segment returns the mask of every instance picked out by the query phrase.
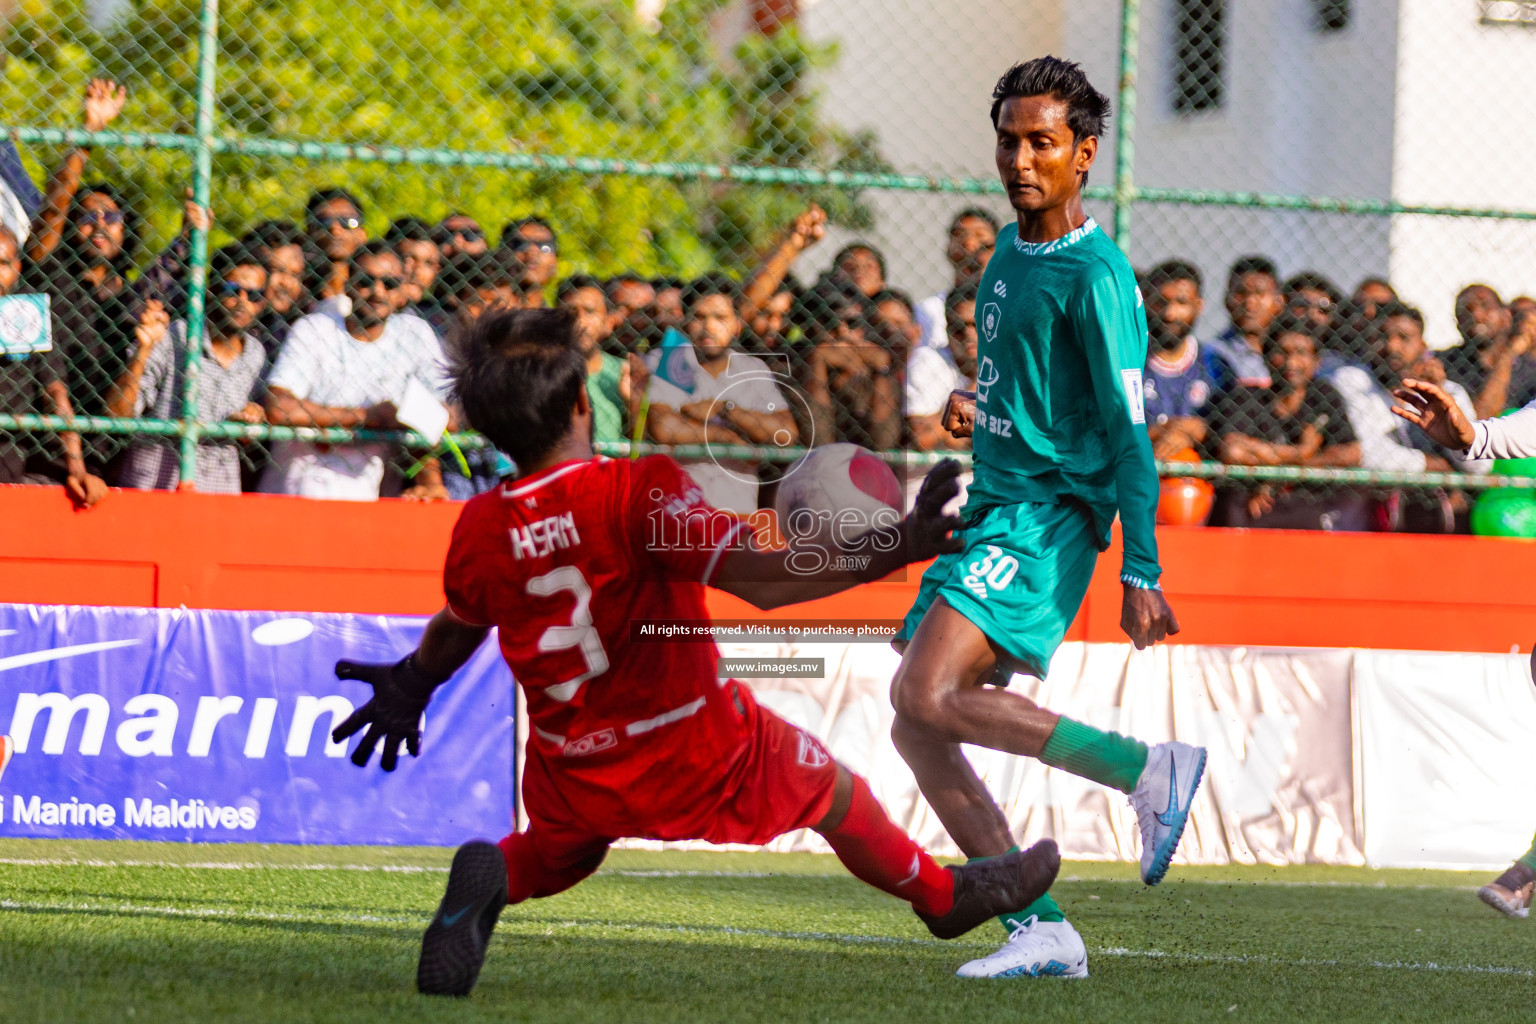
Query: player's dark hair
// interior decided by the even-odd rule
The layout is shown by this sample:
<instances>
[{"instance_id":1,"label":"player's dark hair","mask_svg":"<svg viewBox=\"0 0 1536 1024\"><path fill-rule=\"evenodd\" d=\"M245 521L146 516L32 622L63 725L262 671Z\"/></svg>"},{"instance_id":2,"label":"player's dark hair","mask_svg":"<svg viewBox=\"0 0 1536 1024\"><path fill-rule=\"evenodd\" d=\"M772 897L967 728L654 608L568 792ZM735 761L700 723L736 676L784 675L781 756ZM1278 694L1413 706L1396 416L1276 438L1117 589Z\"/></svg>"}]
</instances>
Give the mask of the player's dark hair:
<instances>
[{"instance_id":1,"label":"player's dark hair","mask_svg":"<svg viewBox=\"0 0 1536 1024\"><path fill-rule=\"evenodd\" d=\"M1248 255L1237 260L1232 266L1228 275L1229 289L1231 283L1248 274L1260 274L1270 277L1278 286L1280 282L1278 270L1274 262L1268 258L1261 255Z\"/></svg>"},{"instance_id":2,"label":"player's dark hair","mask_svg":"<svg viewBox=\"0 0 1536 1024\"><path fill-rule=\"evenodd\" d=\"M1414 321L1422 332L1425 322L1422 312L1415 307L1401 302L1394 301L1382 305L1379 309L1377 316L1382 321L1395 317L1403 317Z\"/></svg>"},{"instance_id":3,"label":"player's dark hair","mask_svg":"<svg viewBox=\"0 0 1536 1024\"><path fill-rule=\"evenodd\" d=\"M968 219L976 219L981 220L989 224L995 235L1001 228L1001 224L998 218L990 211L982 207L972 206L961 210L952 218L948 230L951 234L956 230L961 222Z\"/></svg>"},{"instance_id":4,"label":"player's dark hair","mask_svg":"<svg viewBox=\"0 0 1536 1024\"><path fill-rule=\"evenodd\" d=\"M606 306L607 300L607 294L602 282L596 277L586 274L573 274L560 281L557 287L557 301L563 303L576 292L585 289L593 289L603 296Z\"/></svg>"},{"instance_id":5,"label":"player's dark hair","mask_svg":"<svg viewBox=\"0 0 1536 1024\"><path fill-rule=\"evenodd\" d=\"M1309 318L1291 313L1287 311L1278 316L1272 321L1265 334L1262 347L1266 358L1271 351L1278 346L1281 337L1287 335L1303 335L1313 342L1315 352L1322 350L1322 339L1320 330Z\"/></svg>"},{"instance_id":6,"label":"player's dark hair","mask_svg":"<svg viewBox=\"0 0 1536 1024\"><path fill-rule=\"evenodd\" d=\"M734 280L723 274L714 273L701 276L683 286L682 295L684 308L690 315L698 302L710 296L719 295L726 297L735 309L740 296L740 288Z\"/></svg>"},{"instance_id":7,"label":"player's dark hair","mask_svg":"<svg viewBox=\"0 0 1536 1024\"><path fill-rule=\"evenodd\" d=\"M575 340L575 316L567 309L534 309L530 310L495 310L480 317L475 323L454 336L448 348L448 376L454 399L459 403L469 424L521 467L531 466L552 450L571 428L571 413L586 382L586 362L578 353Z\"/></svg>"},{"instance_id":8,"label":"player's dark hair","mask_svg":"<svg viewBox=\"0 0 1536 1024\"><path fill-rule=\"evenodd\" d=\"M887 276L887 265L886 260L882 252L870 243L860 241L846 245L835 254L832 260L831 267L835 269L840 267L843 260L847 255L861 250L869 252L876 259L883 281Z\"/></svg>"},{"instance_id":9,"label":"player's dark hair","mask_svg":"<svg viewBox=\"0 0 1536 1024\"><path fill-rule=\"evenodd\" d=\"M886 288L873 296L869 301L871 306L875 307L888 302L896 302L905 306L909 313L915 314L915 305L909 293L901 289L893 288Z\"/></svg>"},{"instance_id":10,"label":"player's dark hair","mask_svg":"<svg viewBox=\"0 0 1536 1024\"><path fill-rule=\"evenodd\" d=\"M338 200L344 200L350 203L356 210L360 219L364 214L364 208L358 199L351 193L343 188L333 187L318 190L312 193L306 201L305 207L306 219L313 222L317 211L320 207L330 202Z\"/></svg>"},{"instance_id":11,"label":"player's dark hair","mask_svg":"<svg viewBox=\"0 0 1536 1024\"><path fill-rule=\"evenodd\" d=\"M1283 292L1287 298L1302 290L1321 291L1329 297L1331 303L1337 304L1343 301L1343 294L1334 283L1324 275L1315 271L1304 271L1294 275L1284 283Z\"/></svg>"},{"instance_id":12,"label":"player's dark hair","mask_svg":"<svg viewBox=\"0 0 1536 1024\"><path fill-rule=\"evenodd\" d=\"M1178 258L1165 261L1153 267L1146 274L1146 280L1151 289L1156 290L1167 284L1179 281L1188 281L1194 284L1198 293L1203 287L1203 280L1200 270L1192 263Z\"/></svg>"},{"instance_id":13,"label":"player's dark hair","mask_svg":"<svg viewBox=\"0 0 1536 1024\"><path fill-rule=\"evenodd\" d=\"M1094 88L1079 64L1052 56L1045 56L1013 65L998 81L992 93L991 122L997 127L1002 104L1006 99L1049 95L1064 102L1068 105L1067 122L1076 142L1088 137L1101 137L1105 133L1111 109L1110 99Z\"/></svg>"},{"instance_id":14,"label":"player's dark hair","mask_svg":"<svg viewBox=\"0 0 1536 1024\"><path fill-rule=\"evenodd\" d=\"M955 326L958 321L959 307L966 302L976 304L979 294L979 282L968 282L950 289L945 299L945 318L947 334L952 336L955 332Z\"/></svg>"},{"instance_id":15,"label":"player's dark hair","mask_svg":"<svg viewBox=\"0 0 1536 1024\"><path fill-rule=\"evenodd\" d=\"M384 256L399 258L393 243L380 239L371 239L361 244L353 253L349 259L349 272L357 272L362 261L368 259Z\"/></svg>"}]
</instances>

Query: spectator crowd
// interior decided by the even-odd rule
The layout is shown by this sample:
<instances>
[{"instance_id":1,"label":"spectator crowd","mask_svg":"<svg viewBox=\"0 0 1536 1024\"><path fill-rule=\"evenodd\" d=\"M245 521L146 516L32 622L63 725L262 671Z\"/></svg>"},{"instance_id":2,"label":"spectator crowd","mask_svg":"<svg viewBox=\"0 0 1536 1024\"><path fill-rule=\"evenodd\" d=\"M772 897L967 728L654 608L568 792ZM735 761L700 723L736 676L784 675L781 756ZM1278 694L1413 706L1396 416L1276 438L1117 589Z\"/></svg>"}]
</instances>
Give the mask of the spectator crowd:
<instances>
[{"instance_id":1,"label":"spectator crowd","mask_svg":"<svg viewBox=\"0 0 1536 1024\"><path fill-rule=\"evenodd\" d=\"M434 222L404 214L371 239L361 199L339 187L314 192L297 220L266 220L209 255L203 337L188 337L190 232L212 226L212 212L187 199L181 234L146 263L139 258L140 223L122 188L85 180L89 151L70 150L40 192L24 177L10 144L0 146L0 206L30 215L0 217L0 295L47 295L52 343L45 351L6 353L0 363L0 413L179 420L190 349L197 350L197 411L202 422L393 431L458 421L442 383L443 347L487 309L556 305L568 310L588 375L595 441L700 446L800 447L845 440L879 450L966 450L940 423L948 394L976 383L978 285L1000 228L992 212L968 207L952 218L944 244L951 275L943 288L918 300L889 281L884 253L864 241L842 247L815 281L800 283L790 270L826 236L827 215L814 204L794 220L743 282L713 274L694 280L562 273L556 211L512 220L492 239L476 219L458 212ZM1213 460L1236 466L1336 467L1480 475L1491 468L1440 447L1391 412L1391 389L1406 376L1442 383L1471 416L1488 417L1536 398L1536 299L1505 301L1488 285L1470 284L1455 301L1461 345L1437 354L1425 343L1423 315L1380 278L1361 280L1348 296L1323 274L1282 275L1269 258L1242 257L1220 283L1228 326L1210 338L1195 336L1211 286L1193 263L1172 258L1140 273L1150 339L1143 382L1148 431L1159 460ZM232 430L199 439L195 489L207 492L259 491L322 498L460 500L492 486L512 465L492 449L405 451L385 440L254 442ZM1466 530L1471 498L1455 486L1429 492L1272 483L1219 485L1187 520L1227 526L1450 532ZM63 484L79 504L95 504L112 486L168 490L181 485L178 438L136 433L125 446L102 434L62 434L45 450L0 432L0 483ZM683 461L713 504L746 514L769 502L778 463L696 456ZM126 94L111 81L92 82L82 103L85 128L101 131L121 113Z\"/></svg>"}]
</instances>

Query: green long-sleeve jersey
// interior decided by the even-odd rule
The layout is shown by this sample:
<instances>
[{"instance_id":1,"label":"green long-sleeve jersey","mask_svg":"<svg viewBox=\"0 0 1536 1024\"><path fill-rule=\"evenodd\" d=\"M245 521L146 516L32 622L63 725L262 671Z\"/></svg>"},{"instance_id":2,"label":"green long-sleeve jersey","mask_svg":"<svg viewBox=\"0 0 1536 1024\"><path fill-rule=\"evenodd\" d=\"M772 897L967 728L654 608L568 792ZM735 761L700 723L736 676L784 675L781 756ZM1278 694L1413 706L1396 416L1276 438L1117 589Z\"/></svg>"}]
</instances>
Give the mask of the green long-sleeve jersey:
<instances>
[{"instance_id":1,"label":"green long-sleeve jersey","mask_svg":"<svg viewBox=\"0 0 1536 1024\"><path fill-rule=\"evenodd\" d=\"M1015 225L1004 226L981 282L976 309L978 337L977 410L973 440L975 476L969 491L967 513L1002 504L1079 500L1092 509L1104 548L1117 510L1121 518L1124 541L1123 579L1144 586L1155 585L1160 575L1154 528L1159 484L1145 422L1141 376L1147 353L1147 328L1142 300L1131 266L1120 250L1090 218L1081 227L1049 243L1021 243Z\"/></svg>"}]
</instances>

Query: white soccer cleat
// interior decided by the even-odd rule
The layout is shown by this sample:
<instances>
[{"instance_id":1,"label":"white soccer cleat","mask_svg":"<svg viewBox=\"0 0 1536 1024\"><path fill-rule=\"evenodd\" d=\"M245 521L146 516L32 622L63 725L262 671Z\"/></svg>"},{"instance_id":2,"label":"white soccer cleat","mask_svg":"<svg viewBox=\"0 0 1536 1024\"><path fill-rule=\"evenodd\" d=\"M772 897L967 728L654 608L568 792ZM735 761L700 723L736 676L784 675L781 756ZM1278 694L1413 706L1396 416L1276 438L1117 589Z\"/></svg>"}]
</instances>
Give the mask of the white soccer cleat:
<instances>
[{"instance_id":1,"label":"white soccer cleat","mask_svg":"<svg viewBox=\"0 0 1536 1024\"><path fill-rule=\"evenodd\" d=\"M1481 887L1478 891L1478 896L1484 903L1511 918L1522 919L1529 917L1536 883L1529 882L1517 888L1511 888L1501 884L1502 879Z\"/></svg>"},{"instance_id":2,"label":"white soccer cleat","mask_svg":"<svg viewBox=\"0 0 1536 1024\"><path fill-rule=\"evenodd\" d=\"M1041 922L1032 916L1016 925L1007 943L996 952L986 957L966 963L957 970L957 977L968 978L1056 977L1087 978L1088 972L1085 944L1073 926L1067 922Z\"/></svg>"},{"instance_id":3,"label":"white soccer cleat","mask_svg":"<svg viewBox=\"0 0 1536 1024\"><path fill-rule=\"evenodd\" d=\"M1202 778L1207 756L1207 749L1178 742L1166 742L1149 748L1147 763L1129 799L1138 819L1142 841L1140 869L1143 882L1149 886L1158 884L1164 877L1185 828L1193 798Z\"/></svg>"}]
</instances>

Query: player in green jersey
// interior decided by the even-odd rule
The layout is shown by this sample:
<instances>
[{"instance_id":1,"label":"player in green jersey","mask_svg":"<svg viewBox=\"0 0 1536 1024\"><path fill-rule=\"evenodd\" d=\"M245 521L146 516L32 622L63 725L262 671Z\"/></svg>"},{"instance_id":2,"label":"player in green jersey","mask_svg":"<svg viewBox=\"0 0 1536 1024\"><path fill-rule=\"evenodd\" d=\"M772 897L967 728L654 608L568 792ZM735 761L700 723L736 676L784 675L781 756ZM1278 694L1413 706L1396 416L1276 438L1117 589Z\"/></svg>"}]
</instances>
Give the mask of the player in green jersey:
<instances>
[{"instance_id":1,"label":"player in green jersey","mask_svg":"<svg viewBox=\"0 0 1536 1024\"><path fill-rule=\"evenodd\" d=\"M1006 819L960 749L963 742L1030 757L1127 793L1141 825L1141 875L1148 885L1161 881L1183 830L1205 763L1205 750L1180 743L1148 744L1060 716L1002 688L1016 671L1042 676L1083 600L1098 553L1108 546L1110 525L1119 514L1124 541L1122 626L1138 649L1179 631L1161 588L1153 523L1159 485L1143 415L1141 375L1148 349L1145 316L1132 269L1123 254L1084 211L1081 194L1109 113L1109 102L1074 63L1047 56L1011 67L993 90L997 167L1018 220L1001 231L979 288L976 392L952 395L946 425L973 438L974 478L964 512L966 550L942 556L929 569L896 646L905 652L891 691L897 715L893 738L928 801L962 851L971 859L1002 855L1015 847ZM1085 945L1048 894L1030 908L1002 919L1011 939L1000 951L959 969L966 977L1087 976Z\"/></svg>"}]
</instances>

